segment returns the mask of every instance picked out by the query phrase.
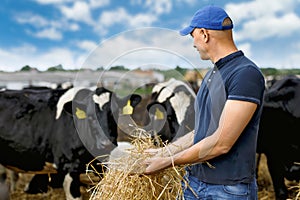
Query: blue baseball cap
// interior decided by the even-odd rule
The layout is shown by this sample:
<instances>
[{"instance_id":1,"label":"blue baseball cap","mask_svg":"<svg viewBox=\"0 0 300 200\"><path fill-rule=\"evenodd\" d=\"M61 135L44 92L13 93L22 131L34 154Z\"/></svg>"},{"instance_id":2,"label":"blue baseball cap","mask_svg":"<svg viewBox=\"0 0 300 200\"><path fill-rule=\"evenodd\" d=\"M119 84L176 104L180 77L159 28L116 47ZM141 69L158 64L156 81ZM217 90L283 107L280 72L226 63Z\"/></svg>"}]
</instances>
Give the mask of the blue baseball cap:
<instances>
[{"instance_id":1,"label":"blue baseball cap","mask_svg":"<svg viewBox=\"0 0 300 200\"><path fill-rule=\"evenodd\" d=\"M233 23L229 24L231 25L225 25L227 26L222 25L224 20L228 18L231 20L227 13L222 8L214 6L207 6L197 11L194 15L189 26L179 31L182 36L187 35L191 33L195 28L203 28L213 30L225 30L232 29L233 27Z\"/></svg>"}]
</instances>

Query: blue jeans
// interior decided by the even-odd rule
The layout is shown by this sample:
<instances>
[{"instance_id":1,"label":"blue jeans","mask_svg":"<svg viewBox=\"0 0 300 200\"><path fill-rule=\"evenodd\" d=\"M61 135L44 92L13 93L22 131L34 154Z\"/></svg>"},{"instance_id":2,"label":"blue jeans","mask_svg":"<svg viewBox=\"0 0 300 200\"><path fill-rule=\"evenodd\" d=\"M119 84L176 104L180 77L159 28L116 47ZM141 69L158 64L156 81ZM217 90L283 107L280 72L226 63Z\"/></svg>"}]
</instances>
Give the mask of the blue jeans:
<instances>
[{"instance_id":1,"label":"blue jeans","mask_svg":"<svg viewBox=\"0 0 300 200\"><path fill-rule=\"evenodd\" d=\"M256 180L255 178L251 183L241 183L234 185L221 185L204 183L195 177L191 176L187 176L189 177L185 177L189 185L190 186L186 187L184 182L182 185L183 185L183 190L184 200L258 200L257 193L258 192Z\"/></svg>"}]
</instances>

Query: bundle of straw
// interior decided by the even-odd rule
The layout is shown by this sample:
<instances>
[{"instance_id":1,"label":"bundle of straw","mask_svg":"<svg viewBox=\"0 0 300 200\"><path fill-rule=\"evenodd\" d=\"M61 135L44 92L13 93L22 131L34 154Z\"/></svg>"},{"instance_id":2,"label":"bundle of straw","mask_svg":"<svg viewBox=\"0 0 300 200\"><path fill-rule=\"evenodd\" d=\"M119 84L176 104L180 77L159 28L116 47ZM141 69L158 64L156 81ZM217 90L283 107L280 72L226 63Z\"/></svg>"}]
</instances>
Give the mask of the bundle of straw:
<instances>
[{"instance_id":1,"label":"bundle of straw","mask_svg":"<svg viewBox=\"0 0 300 200\"><path fill-rule=\"evenodd\" d=\"M156 148L153 143L153 139L149 137L139 137L132 141L133 148L128 149L128 154L122 157L107 163L107 168L102 176L103 176L102 180L92 188L93 191L90 200L133 200L131 199L140 200L156 200L160 199L167 200L172 200L179 199L182 195L182 189L181 182L185 180L183 178L185 170L184 171L184 166L176 167L175 166L161 171L157 173L149 175L141 174L144 170L143 166L139 163L152 156L144 152L147 149L152 148Z\"/></svg>"}]
</instances>

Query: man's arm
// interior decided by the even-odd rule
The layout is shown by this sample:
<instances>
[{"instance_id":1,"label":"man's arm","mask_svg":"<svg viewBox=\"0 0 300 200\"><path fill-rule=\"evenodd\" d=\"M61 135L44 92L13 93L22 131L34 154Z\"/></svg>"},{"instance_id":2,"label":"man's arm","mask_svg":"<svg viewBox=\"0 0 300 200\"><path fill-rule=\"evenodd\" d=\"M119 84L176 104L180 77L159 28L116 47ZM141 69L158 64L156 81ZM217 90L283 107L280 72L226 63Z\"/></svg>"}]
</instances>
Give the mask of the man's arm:
<instances>
[{"instance_id":1,"label":"man's arm","mask_svg":"<svg viewBox=\"0 0 300 200\"><path fill-rule=\"evenodd\" d=\"M249 102L236 100L227 100L221 115L218 128L212 135L205 138L189 148L178 153L176 155L164 158L152 158L145 161L146 168L145 173L152 173L165 168L169 167L173 165L192 164L202 162L211 159L220 155L228 152L234 144L252 117L257 107L257 104Z\"/></svg>"},{"instance_id":2,"label":"man's arm","mask_svg":"<svg viewBox=\"0 0 300 200\"><path fill-rule=\"evenodd\" d=\"M149 149L144 152L152 154L156 157L161 157L172 156L179 152L184 150L192 146L193 145L194 137L194 130L177 139L173 142L161 148L153 149Z\"/></svg>"}]
</instances>

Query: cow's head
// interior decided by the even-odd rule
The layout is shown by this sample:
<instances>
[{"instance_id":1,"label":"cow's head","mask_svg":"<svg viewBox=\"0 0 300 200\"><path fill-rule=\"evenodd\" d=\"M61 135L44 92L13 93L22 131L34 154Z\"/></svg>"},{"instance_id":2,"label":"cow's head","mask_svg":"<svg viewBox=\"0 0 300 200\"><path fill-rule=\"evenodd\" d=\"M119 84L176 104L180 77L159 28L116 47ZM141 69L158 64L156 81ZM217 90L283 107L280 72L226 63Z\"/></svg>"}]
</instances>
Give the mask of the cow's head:
<instances>
[{"instance_id":1,"label":"cow's head","mask_svg":"<svg viewBox=\"0 0 300 200\"><path fill-rule=\"evenodd\" d=\"M73 100L64 104L63 109L71 115L72 115L77 132L82 142L92 155L97 156L109 154L109 153L117 144L117 123L119 114L123 114L124 108L128 107L132 108L132 112L127 112L128 115L132 114L134 108L141 100L140 96L134 94L121 98L114 93L102 87L92 91L89 89L80 88L80 89L73 88L72 91L73 98L69 97L61 97L69 100Z\"/></svg>"},{"instance_id":2,"label":"cow's head","mask_svg":"<svg viewBox=\"0 0 300 200\"><path fill-rule=\"evenodd\" d=\"M165 140L171 141L186 134L194 129L194 107L195 94L188 85L181 81L173 79L168 80L170 81L158 84L153 88L152 93L151 102L147 108L149 113L150 119L150 123L144 128L147 130L155 130L164 142Z\"/></svg>"}]
</instances>

